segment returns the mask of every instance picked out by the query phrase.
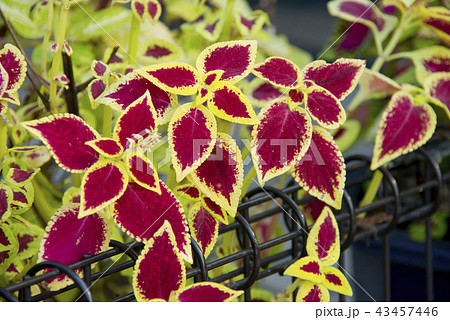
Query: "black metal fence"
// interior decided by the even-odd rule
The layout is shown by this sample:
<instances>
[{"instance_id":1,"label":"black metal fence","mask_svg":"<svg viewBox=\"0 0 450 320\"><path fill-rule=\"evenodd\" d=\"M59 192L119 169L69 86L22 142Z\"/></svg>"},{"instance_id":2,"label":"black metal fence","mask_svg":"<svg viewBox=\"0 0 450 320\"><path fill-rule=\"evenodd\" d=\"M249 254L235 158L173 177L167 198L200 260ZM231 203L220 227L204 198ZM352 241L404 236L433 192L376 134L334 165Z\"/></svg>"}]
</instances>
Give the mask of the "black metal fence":
<instances>
[{"instance_id":1,"label":"black metal fence","mask_svg":"<svg viewBox=\"0 0 450 320\"><path fill-rule=\"evenodd\" d=\"M373 174L369 169L370 158L363 156L354 156L346 158L347 170L347 178L342 210L335 213L341 231L341 251L346 250L353 242L364 239L383 238L383 271L384 301L391 301L391 265L390 234L399 224L420 219L426 219L426 241L425 264L427 300L433 301L433 260L430 216L436 211L443 197L444 185L450 185L450 172L441 172L442 159L450 153L448 129L441 128L435 136L426 146L411 154L401 158L388 168L382 167L378 169L383 175L383 181L376 201L364 206L358 206L364 184L370 180ZM237 232L241 250L220 258L212 255L207 261L196 242L192 239L194 262L192 269L187 271L187 278L193 277L195 282L204 281L227 282L229 288L245 290L245 301L252 301L251 288L256 281L277 274L282 274L286 267L306 253L305 249L308 227L300 206L313 200L312 196L298 198L299 185L291 181L287 187L281 190L271 187L257 188L249 191L239 207L235 222L219 228L219 234ZM144 244L136 242L126 244L115 241L111 241L109 250L95 256L85 256L84 260L66 266L56 262L43 262L32 267L22 281L5 288L0 288L0 296L9 301L41 301L49 299L70 290L79 290L83 301L93 301L92 292L96 290L96 281L133 267ZM283 222L285 232L276 238L260 241L254 231L254 226L259 222L278 215ZM74 284L58 291L43 291L33 295L30 287L61 274L65 274L74 280ZM357 223L358 215L364 213L369 218L381 213L384 217L383 222L376 223L376 219L369 227L363 227ZM208 272L225 265L233 265L232 270L211 279ZM130 301L135 299L134 294L130 292L116 297L113 301ZM271 255L266 250L283 243L283 250ZM101 264L105 269L92 273L92 265L100 262L109 262ZM130 258L126 261L112 264L111 258L117 259L124 254ZM85 271L82 279L73 270L81 268ZM345 269L344 254L339 262L341 268ZM40 270L54 268L47 273L36 275ZM254 210L264 206L269 208L261 212ZM345 297L341 296L340 300L345 302ZM240 275L240 280L233 280Z\"/></svg>"}]
</instances>

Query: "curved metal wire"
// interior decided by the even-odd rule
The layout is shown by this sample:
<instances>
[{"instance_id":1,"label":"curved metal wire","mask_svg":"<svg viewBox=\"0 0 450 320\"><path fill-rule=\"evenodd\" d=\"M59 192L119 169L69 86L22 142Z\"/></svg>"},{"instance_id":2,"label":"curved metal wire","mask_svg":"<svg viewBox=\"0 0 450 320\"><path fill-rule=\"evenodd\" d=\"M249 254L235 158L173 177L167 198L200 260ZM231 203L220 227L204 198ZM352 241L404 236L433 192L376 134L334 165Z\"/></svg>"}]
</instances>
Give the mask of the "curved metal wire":
<instances>
[{"instance_id":1,"label":"curved metal wire","mask_svg":"<svg viewBox=\"0 0 450 320\"><path fill-rule=\"evenodd\" d=\"M55 269L66 275L71 278L78 287L84 296L85 300L89 302L93 302L92 296L90 291L88 287L82 279L71 269L65 265L61 263L53 261L44 261L34 266L27 272L27 276L34 276L38 272L44 269L50 268Z\"/></svg>"}]
</instances>

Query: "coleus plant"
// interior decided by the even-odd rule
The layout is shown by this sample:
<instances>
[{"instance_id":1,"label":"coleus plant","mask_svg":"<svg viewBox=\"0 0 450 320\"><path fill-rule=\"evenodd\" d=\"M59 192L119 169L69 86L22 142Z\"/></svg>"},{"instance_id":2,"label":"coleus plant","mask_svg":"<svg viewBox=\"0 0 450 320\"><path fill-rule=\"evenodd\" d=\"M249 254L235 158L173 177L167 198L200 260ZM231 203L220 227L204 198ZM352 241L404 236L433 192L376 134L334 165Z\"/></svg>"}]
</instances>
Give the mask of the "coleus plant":
<instances>
[{"instance_id":1,"label":"coleus plant","mask_svg":"<svg viewBox=\"0 0 450 320\"><path fill-rule=\"evenodd\" d=\"M79 24L85 13L80 5L71 7L69 0L41 2L32 8L23 8L7 0L8 12L26 12L24 29L13 19L13 27L34 37L43 37L42 49L33 51L34 61L41 62L41 89L36 91L43 103L34 100L16 111L6 107L6 102L19 103L17 91L25 76L25 59L19 49L7 44L0 54L2 115L6 114L12 125L10 139L14 146L6 152L0 196L2 213L1 270L20 276L28 269L32 255L39 261L53 260L68 264L105 250L111 238L127 239L111 225L112 219L128 235L145 244L134 271L133 286L137 300L192 301L230 301L242 293L208 282L186 286L185 265L192 263L191 235L207 258L218 243L218 225L233 222L238 205L256 175L261 186L277 176L291 175L310 194L319 199L321 216L311 232L307 247L308 255L288 269L305 280L296 300L305 300L317 287L321 294L314 297L325 301L327 289L351 295L351 289L343 276L330 266L340 257L337 225L327 205L340 209L345 181L345 165L339 146L340 130L349 128L342 102L354 89L361 78L360 94L370 92L364 99L392 95L390 110L401 104L393 113L413 110L421 122L425 114L431 119L417 139L423 142L431 132L433 114L425 103L449 107L446 92L447 70L442 69L447 53L441 47L399 56L411 59L420 75L427 74L423 91L396 82L378 73L377 64L368 72L364 60L336 57L331 64L321 60L310 63L303 53L279 39L263 26L269 24L265 12L247 10L245 4L233 9L234 0L223 6L197 1L170 1L164 8L155 0L114 1L113 7L92 9L92 16L98 24ZM446 18L443 9L434 10L423 6L426 1L393 1L402 12L421 12L418 19L445 41L442 25ZM382 50L397 18L374 8L359 22L375 34L377 48ZM168 137L171 167L164 173L147 154L165 133ZM359 11L367 9L369 1L331 1L330 12L351 21ZM241 151L233 137L236 123L251 131L250 149L254 167L244 176L244 160L247 150ZM72 174L72 187L62 183L64 194L47 179L50 154L59 167ZM112 51L111 39L102 38L105 31L121 39L124 23L131 21L128 50ZM80 115L68 114L61 93L73 89L79 91ZM398 155L398 151L386 148L376 156L373 167L384 164ZM320 270L312 278L291 270L310 261ZM43 220L45 232L27 221L26 213L47 213ZM71 279L61 276L45 282L49 289L56 290L69 284ZM160 21L161 17L183 23L174 33ZM60 5L58 29L52 30L54 10ZM71 57L75 76L68 73L66 55ZM44 34L30 27L40 22L46 25ZM22 240L27 241L30 250L20 251ZM29 146L36 143L24 128L45 146ZM388 44L383 60L392 53ZM59 68L63 57L65 69L63 74ZM50 71L47 61L48 56L53 57ZM254 106L264 107L257 116ZM130 9L119 4L131 1ZM97 118L103 121L102 131L97 124ZM387 126L384 139L392 132ZM38 256L35 251L42 236ZM7 145L3 134L2 148ZM25 177L17 183L16 176Z\"/></svg>"},{"instance_id":2,"label":"coleus plant","mask_svg":"<svg viewBox=\"0 0 450 320\"><path fill-rule=\"evenodd\" d=\"M353 49L355 53L357 46L371 33L376 47L377 57L370 69L365 69L360 82L359 90L347 110L350 117L362 113L356 108L364 106L364 101L388 100L382 114L368 116L367 120L378 127L375 138L371 169L375 170L402 155L417 149L428 141L434 133L438 119L448 121L450 114L450 103L448 92L450 65L450 52L448 48L449 30L449 11L447 7L430 6L431 1L425 0L421 1L385 0L379 7L369 0L335 0L328 3L328 9L331 14L354 24L360 29L366 28L368 32L348 32L343 39L337 40L340 45L347 43L357 44ZM362 202L365 205L373 200L381 180L381 173L377 171ZM341 53L350 48L345 45L337 52ZM424 41L431 41L424 47ZM374 122L371 118L379 122Z\"/></svg>"},{"instance_id":3,"label":"coleus plant","mask_svg":"<svg viewBox=\"0 0 450 320\"><path fill-rule=\"evenodd\" d=\"M340 270L332 266L338 262L340 255L340 243L339 230L334 215L328 207L325 207L316 221L309 234L306 246L308 256L303 257L292 264L284 271L284 275L289 275L297 278L280 297L282 299L287 299L297 287L296 301L313 302L329 302L329 289L345 295L352 296L352 289L345 276Z\"/></svg>"}]
</instances>

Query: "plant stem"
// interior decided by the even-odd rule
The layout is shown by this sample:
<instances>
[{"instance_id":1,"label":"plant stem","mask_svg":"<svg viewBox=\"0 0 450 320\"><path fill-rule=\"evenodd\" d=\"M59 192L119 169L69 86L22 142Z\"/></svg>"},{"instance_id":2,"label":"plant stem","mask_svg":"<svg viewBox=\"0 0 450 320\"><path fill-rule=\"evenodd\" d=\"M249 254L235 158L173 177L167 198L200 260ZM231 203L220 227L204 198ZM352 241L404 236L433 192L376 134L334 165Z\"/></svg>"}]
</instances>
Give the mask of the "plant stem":
<instances>
[{"instance_id":1,"label":"plant stem","mask_svg":"<svg viewBox=\"0 0 450 320\"><path fill-rule=\"evenodd\" d=\"M221 36L220 41L226 41L230 40L231 28L233 16L233 10L235 2L235 0L227 0L227 2L225 10L225 18Z\"/></svg>"},{"instance_id":2,"label":"plant stem","mask_svg":"<svg viewBox=\"0 0 450 320\"><path fill-rule=\"evenodd\" d=\"M82 179L82 174L80 173L73 173L72 176L72 185L77 188L80 188Z\"/></svg>"},{"instance_id":3,"label":"plant stem","mask_svg":"<svg viewBox=\"0 0 450 320\"><path fill-rule=\"evenodd\" d=\"M128 63L132 65L136 65L137 49L139 37L140 27L140 21L136 18L134 14L132 14L132 19L130 29L130 33L128 52Z\"/></svg>"},{"instance_id":4,"label":"plant stem","mask_svg":"<svg viewBox=\"0 0 450 320\"><path fill-rule=\"evenodd\" d=\"M288 297L292 295L292 294L300 285L303 280L299 278L296 278L294 282L293 282L286 288L284 292L280 294L281 295L276 298L276 302L280 302L285 301Z\"/></svg>"},{"instance_id":5,"label":"plant stem","mask_svg":"<svg viewBox=\"0 0 450 320\"><path fill-rule=\"evenodd\" d=\"M4 160L4 158L7 148L7 140L8 138L7 125L4 120L0 118L0 165L2 165Z\"/></svg>"},{"instance_id":6,"label":"plant stem","mask_svg":"<svg viewBox=\"0 0 450 320\"><path fill-rule=\"evenodd\" d=\"M111 137L112 129L112 111L111 107L104 105L103 108L103 137L109 138Z\"/></svg>"},{"instance_id":7,"label":"plant stem","mask_svg":"<svg viewBox=\"0 0 450 320\"><path fill-rule=\"evenodd\" d=\"M68 4L68 0L64 0L61 7L61 11L60 15L58 35L57 39L58 49L54 56L52 64L50 79L50 112L55 115L56 111L56 104L57 84L52 79L57 76L60 70L61 63L62 59L62 50L64 45L64 41L66 30L67 25L68 13L70 7Z\"/></svg>"},{"instance_id":8,"label":"plant stem","mask_svg":"<svg viewBox=\"0 0 450 320\"><path fill-rule=\"evenodd\" d=\"M48 4L49 8L47 21L44 38L43 41L41 55L41 72L44 77L48 76L47 75L47 50L49 42L49 40L52 34L53 19L54 9L54 5L53 1L55 0L50 0Z\"/></svg>"},{"instance_id":9,"label":"plant stem","mask_svg":"<svg viewBox=\"0 0 450 320\"><path fill-rule=\"evenodd\" d=\"M383 56L378 56L373 65L371 69L378 72L381 68L386 60L390 56L397 45L401 37L403 32L407 27L409 20L403 14L400 19L399 23L386 47L383 52ZM370 182L368 189L365 194L359 205L362 206L372 203L375 198L378 189L383 177L383 175L380 171L376 171L373 176Z\"/></svg>"},{"instance_id":10,"label":"plant stem","mask_svg":"<svg viewBox=\"0 0 450 320\"><path fill-rule=\"evenodd\" d=\"M242 199L244 197L248 190L251 184L256 176L256 170L254 166L252 166L252 168L248 173L243 182L243 185L241 189L241 194L240 199Z\"/></svg>"},{"instance_id":11,"label":"plant stem","mask_svg":"<svg viewBox=\"0 0 450 320\"><path fill-rule=\"evenodd\" d=\"M50 220L53 214L53 210L52 209L46 200L46 196L42 191L41 187L40 186L36 181L32 181L32 183L34 190L34 205L36 209L37 214L41 220L45 222L46 225Z\"/></svg>"},{"instance_id":12,"label":"plant stem","mask_svg":"<svg viewBox=\"0 0 450 320\"><path fill-rule=\"evenodd\" d=\"M231 123L229 121L218 118L216 118L217 120L217 130L218 132L227 133L229 132L229 128Z\"/></svg>"},{"instance_id":13,"label":"plant stem","mask_svg":"<svg viewBox=\"0 0 450 320\"><path fill-rule=\"evenodd\" d=\"M60 200L61 200L63 196L63 192L62 192L56 188L55 187L47 178L42 172L38 172L35 177L35 180L44 188L51 194Z\"/></svg>"},{"instance_id":14,"label":"plant stem","mask_svg":"<svg viewBox=\"0 0 450 320\"><path fill-rule=\"evenodd\" d=\"M369 204L372 203L375 198L378 189L383 177L383 175L380 171L376 171L373 176L371 180L368 188L363 198L359 204L359 207L361 207Z\"/></svg>"},{"instance_id":15,"label":"plant stem","mask_svg":"<svg viewBox=\"0 0 450 320\"><path fill-rule=\"evenodd\" d=\"M407 26L409 19L406 19L405 15L402 15L401 17L398 25L384 50L383 51L382 55L379 55L373 64L371 68L371 70L375 71L379 71L386 60L391 54L397 45L403 33Z\"/></svg>"},{"instance_id":16,"label":"plant stem","mask_svg":"<svg viewBox=\"0 0 450 320\"><path fill-rule=\"evenodd\" d=\"M174 169L172 164L171 163L169 170L168 176L166 184L169 188L173 190L176 185L177 181L176 180L176 173Z\"/></svg>"}]
</instances>

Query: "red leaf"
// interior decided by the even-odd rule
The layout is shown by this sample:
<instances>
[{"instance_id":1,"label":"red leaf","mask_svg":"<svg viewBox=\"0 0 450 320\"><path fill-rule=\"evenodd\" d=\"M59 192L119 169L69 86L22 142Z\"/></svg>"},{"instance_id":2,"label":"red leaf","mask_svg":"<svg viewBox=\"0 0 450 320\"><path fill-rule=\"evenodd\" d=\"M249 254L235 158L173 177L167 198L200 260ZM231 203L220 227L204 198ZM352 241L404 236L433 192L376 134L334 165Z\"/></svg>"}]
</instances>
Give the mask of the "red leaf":
<instances>
[{"instance_id":1,"label":"red leaf","mask_svg":"<svg viewBox=\"0 0 450 320\"><path fill-rule=\"evenodd\" d=\"M411 95L401 91L393 95L385 111L383 112L381 121L378 130L375 142L374 153L371 165L371 171L403 154L408 153L418 148L427 142L431 137L434 132L436 125L436 115L432 108L426 104L415 104Z\"/></svg>"},{"instance_id":2,"label":"red leaf","mask_svg":"<svg viewBox=\"0 0 450 320\"><path fill-rule=\"evenodd\" d=\"M319 86L310 86L307 91L308 92L305 107L313 118L324 128L333 129L337 128L344 123L346 119L346 115L345 111L340 102L336 97L327 90Z\"/></svg>"},{"instance_id":3,"label":"red leaf","mask_svg":"<svg viewBox=\"0 0 450 320\"><path fill-rule=\"evenodd\" d=\"M330 205L340 210L343 191L345 184L345 165L343 157L332 137L326 130L314 125L312 136L312 140L307 152L293 167L292 174L295 180L310 194Z\"/></svg>"},{"instance_id":4,"label":"red leaf","mask_svg":"<svg viewBox=\"0 0 450 320\"><path fill-rule=\"evenodd\" d=\"M139 70L139 74L151 81L164 90L175 94L184 95L192 95L196 93L200 81L198 72L191 66L185 63L171 62L169 63L163 63L149 66Z\"/></svg>"},{"instance_id":5,"label":"red leaf","mask_svg":"<svg viewBox=\"0 0 450 320\"><path fill-rule=\"evenodd\" d=\"M256 52L257 42L253 40L239 40L235 41L231 41L215 43L201 52L197 59L196 65L197 69L204 74L214 70L223 70L224 72L221 78L222 81L226 81L232 84L235 83L244 78L249 74L256 58Z\"/></svg>"},{"instance_id":6,"label":"red leaf","mask_svg":"<svg viewBox=\"0 0 450 320\"><path fill-rule=\"evenodd\" d=\"M270 57L263 62L255 66L252 72L254 74L258 77L271 83L276 86L280 86L286 88L294 88L298 87L301 83L302 79L302 75L298 67L294 63L289 60L279 57Z\"/></svg>"},{"instance_id":7,"label":"red leaf","mask_svg":"<svg viewBox=\"0 0 450 320\"><path fill-rule=\"evenodd\" d=\"M85 254L94 255L106 250L108 247L111 233L109 224L103 216L97 213L78 219L79 209L79 204L68 204L61 207L54 215L46 227L44 236L39 249L38 258L38 262L45 261L56 261L67 265L82 260ZM52 290L58 290L72 283L71 279L64 275L62 275L47 281L47 286ZM74 271L80 275L84 272L81 268Z\"/></svg>"},{"instance_id":8,"label":"red leaf","mask_svg":"<svg viewBox=\"0 0 450 320\"><path fill-rule=\"evenodd\" d=\"M81 188L81 199L80 218L96 212L102 209L122 196L128 184L128 176L122 163L118 162L115 163L109 160L100 160L87 171L82 181Z\"/></svg>"},{"instance_id":9,"label":"red leaf","mask_svg":"<svg viewBox=\"0 0 450 320\"><path fill-rule=\"evenodd\" d=\"M100 138L97 132L86 123L80 117L70 114L58 114L36 120L23 123L24 127L39 138L48 148L58 164L64 169L70 172L79 173L85 171L98 160L99 154L91 147L85 144L86 142Z\"/></svg>"},{"instance_id":10,"label":"red leaf","mask_svg":"<svg viewBox=\"0 0 450 320\"><path fill-rule=\"evenodd\" d=\"M174 234L170 224L166 221L148 241L137 262L133 276L133 288L137 301L150 301L154 299L162 299L168 302L172 292L176 292L185 286L185 269L184 264L176 243Z\"/></svg>"},{"instance_id":11,"label":"red leaf","mask_svg":"<svg viewBox=\"0 0 450 320\"><path fill-rule=\"evenodd\" d=\"M112 211L113 217L117 224L130 235L140 241L147 242L159 228L163 225L164 221L168 221L173 229L178 248L186 261L192 261L192 257L190 245L190 239L188 231L188 225L183 212L182 206L173 194L161 180L160 185L161 195L155 192L147 189L133 182L130 182L124 194L116 201L112 204Z\"/></svg>"},{"instance_id":12,"label":"red leaf","mask_svg":"<svg viewBox=\"0 0 450 320\"><path fill-rule=\"evenodd\" d=\"M130 105L119 117L116 123L113 134L114 139L118 141L122 145L125 150L152 137L152 134L156 132L158 123L157 124L156 112L151 101L149 93L147 91L143 96Z\"/></svg>"},{"instance_id":13,"label":"red leaf","mask_svg":"<svg viewBox=\"0 0 450 320\"><path fill-rule=\"evenodd\" d=\"M310 145L312 130L311 121L307 114L303 109L291 108L286 100L280 100L271 103L264 107L258 116L259 122L253 127L252 136L252 143L251 148L252 156L259 182L262 184L274 177L288 171L294 163L304 155Z\"/></svg>"},{"instance_id":14,"label":"red leaf","mask_svg":"<svg viewBox=\"0 0 450 320\"><path fill-rule=\"evenodd\" d=\"M177 109L170 122L168 130L170 148L172 153L172 160L173 166L177 175L177 180L180 181L186 177L191 171L200 166L203 161L211 154L216 140L217 132L217 125L213 114L207 109L201 105L197 106L193 104L186 104Z\"/></svg>"},{"instance_id":15,"label":"red leaf","mask_svg":"<svg viewBox=\"0 0 450 320\"><path fill-rule=\"evenodd\" d=\"M296 298L296 302L329 302L329 293L326 287L321 284L317 284L310 281L304 281L301 285L297 294Z\"/></svg>"},{"instance_id":16,"label":"red leaf","mask_svg":"<svg viewBox=\"0 0 450 320\"><path fill-rule=\"evenodd\" d=\"M438 72L434 73L425 80L424 87L426 93L433 98L438 100L434 100L433 103L435 103L444 109L448 117L450 118L450 90L447 89L450 87L450 73L446 72Z\"/></svg>"},{"instance_id":17,"label":"red leaf","mask_svg":"<svg viewBox=\"0 0 450 320\"><path fill-rule=\"evenodd\" d=\"M325 207L321 214L313 226L309 234L306 249L309 256L318 258L321 262L323 266L328 266L337 263L340 253L339 230L334 215L329 207Z\"/></svg>"},{"instance_id":18,"label":"red leaf","mask_svg":"<svg viewBox=\"0 0 450 320\"><path fill-rule=\"evenodd\" d=\"M126 160L126 164L128 171L130 175L136 183L147 189L154 191L159 194L161 194L159 182L158 174L153 164L144 157L135 153L128 156Z\"/></svg>"},{"instance_id":19,"label":"red leaf","mask_svg":"<svg viewBox=\"0 0 450 320\"><path fill-rule=\"evenodd\" d=\"M207 197L203 197L201 198L202 204L202 206L214 217L225 224L228 224L228 218L226 212L217 204L209 198Z\"/></svg>"},{"instance_id":20,"label":"red leaf","mask_svg":"<svg viewBox=\"0 0 450 320\"><path fill-rule=\"evenodd\" d=\"M115 140L108 138L100 138L98 139L86 142L86 144L90 146L95 150L105 157L112 158L120 156L123 152L123 147Z\"/></svg>"},{"instance_id":21,"label":"red leaf","mask_svg":"<svg viewBox=\"0 0 450 320\"><path fill-rule=\"evenodd\" d=\"M194 239L199 245L206 259L213 249L218 237L218 230L219 224L217 220L203 207L201 202L197 202L190 206L188 217L189 228Z\"/></svg>"},{"instance_id":22,"label":"red leaf","mask_svg":"<svg viewBox=\"0 0 450 320\"><path fill-rule=\"evenodd\" d=\"M306 80L312 81L313 83L326 89L338 99L342 100L350 93L354 90L365 67L365 60L340 58L333 63L329 64L322 60L315 61L309 64L302 70L305 81Z\"/></svg>"},{"instance_id":23,"label":"red leaf","mask_svg":"<svg viewBox=\"0 0 450 320\"><path fill-rule=\"evenodd\" d=\"M8 93L12 93L18 90L24 81L26 74L27 68L25 58L21 52L18 48L10 44L6 44L2 50L0 50L0 64L4 69L8 75L8 79L7 86L5 91Z\"/></svg>"},{"instance_id":24,"label":"red leaf","mask_svg":"<svg viewBox=\"0 0 450 320\"><path fill-rule=\"evenodd\" d=\"M238 291L232 290L220 284L211 282L199 282L191 285L185 288L180 291L177 297L177 301L182 302L225 302L230 301L237 297L243 293L243 291Z\"/></svg>"},{"instance_id":25,"label":"red leaf","mask_svg":"<svg viewBox=\"0 0 450 320\"><path fill-rule=\"evenodd\" d=\"M182 197L185 197L191 200L195 200L199 198L200 198L200 192L195 186L187 184L183 185L178 185L175 189L176 192L180 193Z\"/></svg>"},{"instance_id":26,"label":"red leaf","mask_svg":"<svg viewBox=\"0 0 450 320\"><path fill-rule=\"evenodd\" d=\"M250 103L245 95L237 88L225 82L221 81L211 87L211 97L208 101L208 106L213 113L217 116L228 121L237 123L253 125L256 121L257 117Z\"/></svg>"},{"instance_id":27,"label":"red leaf","mask_svg":"<svg viewBox=\"0 0 450 320\"><path fill-rule=\"evenodd\" d=\"M211 154L199 167L192 172L191 179L205 195L212 199L216 203L226 210L230 215L235 216L243 181L243 166L241 153L234 140L229 135L219 132L217 141Z\"/></svg>"},{"instance_id":28,"label":"red leaf","mask_svg":"<svg viewBox=\"0 0 450 320\"><path fill-rule=\"evenodd\" d=\"M176 104L176 96L170 94L160 88L147 79L136 72L132 72L121 78L110 85L99 101L99 103L103 103L120 112L126 109L130 105L140 98L148 91L161 124L168 122L171 114Z\"/></svg>"}]
</instances>

